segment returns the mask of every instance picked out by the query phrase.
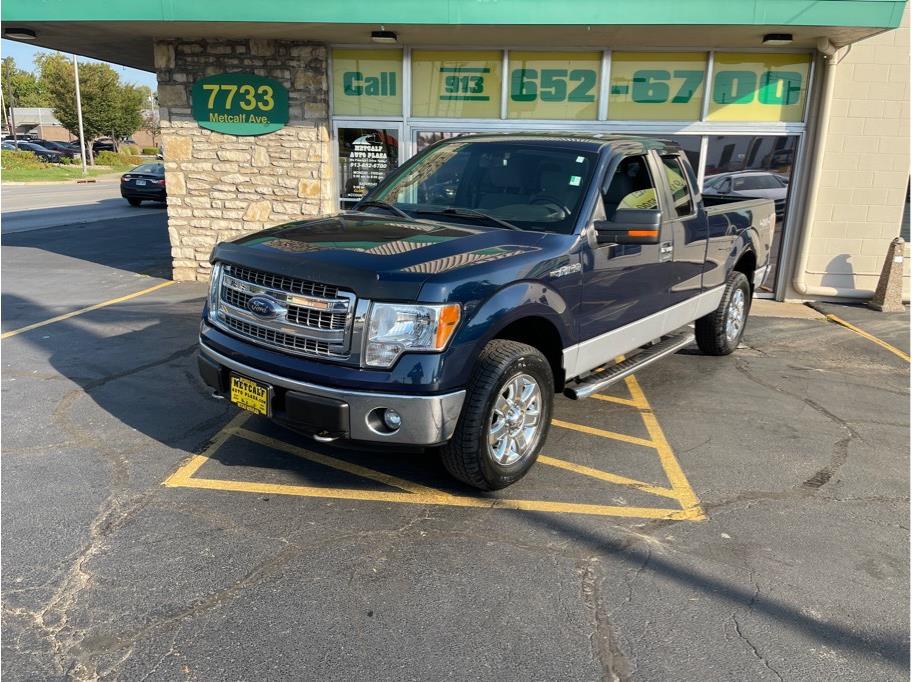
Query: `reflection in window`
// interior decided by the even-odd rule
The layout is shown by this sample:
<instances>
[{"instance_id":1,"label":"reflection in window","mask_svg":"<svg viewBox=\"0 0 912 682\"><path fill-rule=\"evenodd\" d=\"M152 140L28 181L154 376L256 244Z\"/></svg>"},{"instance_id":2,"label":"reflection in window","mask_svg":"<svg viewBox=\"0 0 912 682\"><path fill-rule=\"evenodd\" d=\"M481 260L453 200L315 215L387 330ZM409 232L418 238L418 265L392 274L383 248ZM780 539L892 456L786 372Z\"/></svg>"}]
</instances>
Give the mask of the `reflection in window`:
<instances>
[{"instance_id":1,"label":"reflection in window","mask_svg":"<svg viewBox=\"0 0 912 682\"><path fill-rule=\"evenodd\" d=\"M693 213L694 209L689 187L687 181L685 171L677 157L671 156L663 156L662 160L674 204L675 211L678 217L682 217L687 216Z\"/></svg>"},{"instance_id":2,"label":"reflection in window","mask_svg":"<svg viewBox=\"0 0 912 682\"><path fill-rule=\"evenodd\" d=\"M798 143L798 136L748 136L717 135L708 137L708 144L703 189L704 195L773 199L775 207L776 224L771 251L771 267L760 288L766 291L774 291L777 267L782 243L782 232L788 205L790 180Z\"/></svg>"}]
</instances>

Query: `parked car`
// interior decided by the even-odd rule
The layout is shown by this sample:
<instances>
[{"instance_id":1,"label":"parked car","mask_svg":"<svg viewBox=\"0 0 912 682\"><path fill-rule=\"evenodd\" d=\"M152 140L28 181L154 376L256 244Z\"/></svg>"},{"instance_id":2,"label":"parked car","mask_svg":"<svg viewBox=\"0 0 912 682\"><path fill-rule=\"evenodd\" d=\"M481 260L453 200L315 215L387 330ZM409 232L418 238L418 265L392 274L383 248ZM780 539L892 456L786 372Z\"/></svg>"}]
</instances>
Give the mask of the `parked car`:
<instances>
[{"instance_id":1,"label":"parked car","mask_svg":"<svg viewBox=\"0 0 912 682\"><path fill-rule=\"evenodd\" d=\"M92 151L93 155L97 155L99 152L106 151L117 152L117 146L113 139L107 138L101 138L94 141L92 145Z\"/></svg>"},{"instance_id":2,"label":"parked car","mask_svg":"<svg viewBox=\"0 0 912 682\"><path fill-rule=\"evenodd\" d=\"M79 159L81 155L78 148L74 149L69 143L39 139L34 142L48 149L60 153L62 156L73 159Z\"/></svg>"},{"instance_id":3,"label":"parked car","mask_svg":"<svg viewBox=\"0 0 912 682\"><path fill-rule=\"evenodd\" d=\"M768 198L774 201L777 218L781 219L784 215L788 189L788 177L767 171L738 171L709 176L705 179L703 190L705 194L721 197L734 197L738 199L749 198Z\"/></svg>"},{"instance_id":4,"label":"parked car","mask_svg":"<svg viewBox=\"0 0 912 682\"><path fill-rule=\"evenodd\" d=\"M145 200L151 200L161 202L166 202L165 172L163 163L146 163L138 166L121 176L120 188L121 194L131 206L138 207Z\"/></svg>"},{"instance_id":5,"label":"parked car","mask_svg":"<svg viewBox=\"0 0 912 682\"><path fill-rule=\"evenodd\" d=\"M2 143L2 150L11 151L16 151L17 149L16 145L12 141L8 141L4 140Z\"/></svg>"},{"instance_id":6,"label":"parked car","mask_svg":"<svg viewBox=\"0 0 912 682\"><path fill-rule=\"evenodd\" d=\"M34 142L20 140L15 144L19 150L32 152L42 161L54 163L59 163L62 156L61 153L48 149Z\"/></svg>"},{"instance_id":7,"label":"parked car","mask_svg":"<svg viewBox=\"0 0 912 682\"><path fill-rule=\"evenodd\" d=\"M563 391L571 399L582 399L694 341L708 355L727 355L739 345L754 290L768 268L775 209L771 200L755 199L715 206L696 191L696 177L677 143L625 136L527 133L464 136L434 144L387 177L351 210L334 216L290 223L217 245L200 335L199 369L204 382L236 404L325 442L349 439L371 443L437 447L447 471L465 483L486 490L503 488L519 480L534 463L549 430L554 393ZM436 191L442 185L455 187L453 193Z\"/></svg>"}]
</instances>

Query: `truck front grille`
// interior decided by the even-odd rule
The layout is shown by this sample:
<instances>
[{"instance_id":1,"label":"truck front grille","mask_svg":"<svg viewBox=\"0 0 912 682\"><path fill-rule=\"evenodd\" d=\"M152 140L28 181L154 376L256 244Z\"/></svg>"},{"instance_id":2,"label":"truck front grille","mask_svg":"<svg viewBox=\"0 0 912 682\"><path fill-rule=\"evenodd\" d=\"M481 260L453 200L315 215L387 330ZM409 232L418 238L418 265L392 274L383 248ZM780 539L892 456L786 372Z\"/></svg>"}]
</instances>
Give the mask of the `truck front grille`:
<instances>
[{"instance_id":1,"label":"truck front grille","mask_svg":"<svg viewBox=\"0 0 912 682\"><path fill-rule=\"evenodd\" d=\"M338 294L339 288L334 286L265 272L235 265L227 267L229 274L238 279L268 288L275 289L291 293L326 298L334 298Z\"/></svg>"},{"instance_id":2,"label":"truck front grille","mask_svg":"<svg viewBox=\"0 0 912 682\"><path fill-rule=\"evenodd\" d=\"M295 354L337 358L346 358L349 354L355 303L355 294L342 291L336 286L274 274L235 265L225 265L220 274L218 305L214 322L227 330L258 344ZM251 304L253 298L260 299Z\"/></svg>"},{"instance_id":3,"label":"truck front grille","mask_svg":"<svg viewBox=\"0 0 912 682\"><path fill-rule=\"evenodd\" d=\"M328 343L318 341L280 332L226 315L224 320L228 328L248 338L261 341L265 345L275 346L300 353L328 356L333 356Z\"/></svg>"}]
</instances>

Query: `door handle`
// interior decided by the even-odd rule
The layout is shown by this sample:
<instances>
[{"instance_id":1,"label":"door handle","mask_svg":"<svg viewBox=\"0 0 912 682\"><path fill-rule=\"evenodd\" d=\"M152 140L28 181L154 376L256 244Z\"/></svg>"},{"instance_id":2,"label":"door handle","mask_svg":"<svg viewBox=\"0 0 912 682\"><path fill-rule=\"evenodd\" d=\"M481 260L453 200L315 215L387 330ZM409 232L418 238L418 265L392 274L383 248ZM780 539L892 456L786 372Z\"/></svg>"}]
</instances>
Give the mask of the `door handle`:
<instances>
[{"instance_id":1,"label":"door handle","mask_svg":"<svg viewBox=\"0 0 912 682\"><path fill-rule=\"evenodd\" d=\"M659 245L660 246L659 250L660 262L664 262L672 259L673 253L673 246L672 242L664 242Z\"/></svg>"}]
</instances>

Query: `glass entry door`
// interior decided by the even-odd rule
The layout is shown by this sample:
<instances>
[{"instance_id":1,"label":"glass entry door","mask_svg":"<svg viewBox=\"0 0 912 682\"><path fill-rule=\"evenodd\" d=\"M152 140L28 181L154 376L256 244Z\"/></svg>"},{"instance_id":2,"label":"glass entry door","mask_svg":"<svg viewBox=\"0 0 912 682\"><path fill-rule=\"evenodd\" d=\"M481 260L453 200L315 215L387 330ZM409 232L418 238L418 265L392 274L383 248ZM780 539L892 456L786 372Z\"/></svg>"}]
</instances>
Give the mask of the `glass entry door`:
<instances>
[{"instance_id":1,"label":"glass entry door","mask_svg":"<svg viewBox=\"0 0 912 682\"><path fill-rule=\"evenodd\" d=\"M354 205L374 187L392 170L398 167L403 160L402 137L402 127L400 123L379 121L354 121L350 122L336 121L334 125L334 147L336 163L336 190L340 208L344 210Z\"/></svg>"}]
</instances>

